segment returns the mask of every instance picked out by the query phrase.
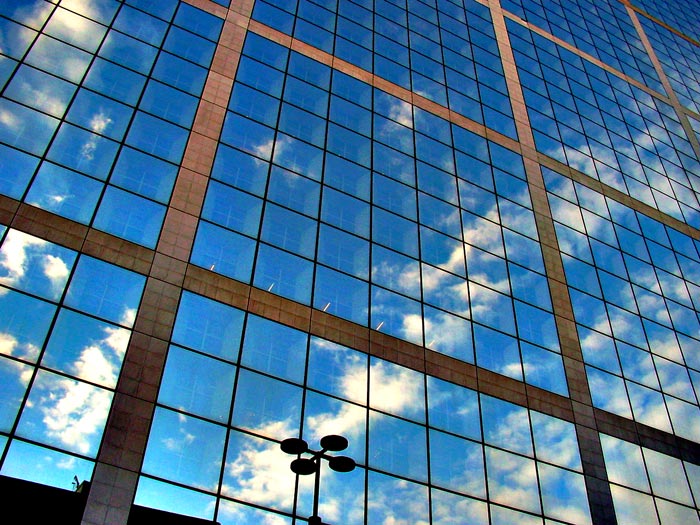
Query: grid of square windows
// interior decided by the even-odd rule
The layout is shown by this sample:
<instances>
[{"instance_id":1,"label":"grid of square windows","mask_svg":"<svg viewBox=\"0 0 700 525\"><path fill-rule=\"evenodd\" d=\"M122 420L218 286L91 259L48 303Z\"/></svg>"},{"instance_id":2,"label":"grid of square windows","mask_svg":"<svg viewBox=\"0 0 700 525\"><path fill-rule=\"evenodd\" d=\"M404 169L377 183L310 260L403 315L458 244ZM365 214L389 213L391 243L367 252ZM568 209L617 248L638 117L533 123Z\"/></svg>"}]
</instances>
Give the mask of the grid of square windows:
<instances>
[{"instance_id":1,"label":"grid of square windows","mask_svg":"<svg viewBox=\"0 0 700 525\"><path fill-rule=\"evenodd\" d=\"M675 111L672 106L513 21L508 21L508 27L537 150L694 227L700 224L700 206L697 195L700 172L700 164Z\"/></svg>"},{"instance_id":2,"label":"grid of square windows","mask_svg":"<svg viewBox=\"0 0 700 525\"><path fill-rule=\"evenodd\" d=\"M350 447L342 453L353 458L359 467L349 474L323 469L320 513L325 520L353 525L383 522L390 517L397 521L447 524L456 516L475 524L542 523L544 517L562 523L591 523L574 424L405 368L186 291L181 299L135 502L228 524L259 523L267 518L289 523L293 516L312 515L313 479L301 477L296 487L288 456L279 449L281 439L300 436L313 448L331 430L348 438Z\"/></svg>"},{"instance_id":3,"label":"grid of square windows","mask_svg":"<svg viewBox=\"0 0 700 525\"><path fill-rule=\"evenodd\" d=\"M173 0L155 4L143 1L87 3L65 2L58 6L43 0L28 2L4 2L0 12L0 24L9 44L0 50L0 105L3 116L0 126L0 191L4 194L134 242L153 248L156 244L177 171L222 24L221 20L190 5Z\"/></svg>"},{"instance_id":4,"label":"grid of square windows","mask_svg":"<svg viewBox=\"0 0 700 525\"><path fill-rule=\"evenodd\" d=\"M510 11L531 23L546 30L555 36L661 93L665 91L651 61L627 12L624 4L616 0L606 1L578 0L574 1L566 0L551 1L533 0L504 0L501 4L505 10Z\"/></svg>"},{"instance_id":5,"label":"grid of square windows","mask_svg":"<svg viewBox=\"0 0 700 525\"><path fill-rule=\"evenodd\" d=\"M697 4L692 0L634 0L632 3L647 13L673 27L697 41L700 41L700 15L697 11Z\"/></svg>"},{"instance_id":6,"label":"grid of square windows","mask_svg":"<svg viewBox=\"0 0 700 525\"><path fill-rule=\"evenodd\" d=\"M146 277L15 230L2 227L0 233L0 380L3 394L0 398L0 471L2 475L65 488L72 478L90 479L137 310Z\"/></svg>"},{"instance_id":7,"label":"grid of square windows","mask_svg":"<svg viewBox=\"0 0 700 525\"><path fill-rule=\"evenodd\" d=\"M197 265L388 334L565 395L567 391L550 298L522 159L516 154L359 81L253 34L247 38L206 197L191 260ZM347 114L354 115L352 131L342 125Z\"/></svg>"},{"instance_id":8,"label":"grid of square windows","mask_svg":"<svg viewBox=\"0 0 700 525\"><path fill-rule=\"evenodd\" d=\"M698 315L700 308L700 242L549 170L545 179L582 348L595 406L692 440L697 440L700 429L700 338L700 322Z\"/></svg>"},{"instance_id":9,"label":"grid of square windows","mask_svg":"<svg viewBox=\"0 0 700 525\"><path fill-rule=\"evenodd\" d=\"M698 466L655 450L647 448L600 433L607 473L609 478L615 511L619 523L662 525L679 523L700 524L697 509L700 498L700 470Z\"/></svg>"},{"instance_id":10,"label":"grid of square windows","mask_svg":"<svg viewBox=\"0 0 700 525\"><path fill-rule=\"evenodd\" d=\"M318 2L307 0L257 0L252 15L254 19L336 56L344 60L449 108L512 138L517 137L489 8L473 0L408 1L379 0L375 3L349 0Z\"/></svg>"},{"instance_id":11,"label":"grid of square windows","mask_svg":"<svg viewBox=\"0 0 700 525\"><path fill-rule=\"evenodd\" d=\"M644 17L640 17L643 28L651 43L655 53L660 61L674 92L685 107L696 113L700 113L700 46L692 43Z\"/></svg>"}]
</instances>

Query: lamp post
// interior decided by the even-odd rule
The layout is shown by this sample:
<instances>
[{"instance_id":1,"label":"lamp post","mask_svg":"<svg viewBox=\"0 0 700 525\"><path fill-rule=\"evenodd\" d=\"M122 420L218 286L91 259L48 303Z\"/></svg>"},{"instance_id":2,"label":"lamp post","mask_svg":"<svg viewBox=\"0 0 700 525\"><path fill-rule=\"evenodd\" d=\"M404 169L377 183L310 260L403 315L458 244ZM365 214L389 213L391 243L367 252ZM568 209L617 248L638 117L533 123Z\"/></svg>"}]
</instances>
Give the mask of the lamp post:
<instances>
[{"instance_id":1,"label":"lamp post","mask_svg":"<svg viewBox=\"0 0 700 525\"><path fill-rule=\"evenodd\" d=\"M320 439L321 451L310 450L306 441L299 438L289 438L282 441L281 446L282 451L289 454L300 456L305 453L311 454L311 458L305 458L299 457L291 462L290 467L293 472L299 475L308 475L315 474L314 492L313 515L308 518L309 525L324 525L318 514L318 505L320 481L320 459L326 459L331 469L337 472L349 472L355 469L356 463L352 458L345 456L329 456L326 452L337 452L347 449L348 441L345 437L337 435L328 435Z\"/></svg>"}]
</instances>

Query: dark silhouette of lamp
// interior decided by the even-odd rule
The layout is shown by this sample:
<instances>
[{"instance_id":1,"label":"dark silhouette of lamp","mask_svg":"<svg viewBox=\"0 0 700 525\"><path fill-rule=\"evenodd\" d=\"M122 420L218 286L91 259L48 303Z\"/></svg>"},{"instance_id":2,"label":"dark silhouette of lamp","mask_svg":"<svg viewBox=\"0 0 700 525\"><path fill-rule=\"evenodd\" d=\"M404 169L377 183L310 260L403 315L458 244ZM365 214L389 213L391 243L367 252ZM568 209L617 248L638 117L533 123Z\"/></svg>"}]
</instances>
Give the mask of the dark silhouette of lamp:
<instances>
[{"instance_id":1,"label":"dark silhouette of lamp","mask_svg":"<svg viewBox=\"0 0 700 525\"><path fill-rule=\"evenodd\" d=\"M347 449L348 441L345 437L337 435L328 435L320 439L321 451L310 450L306 441L299 438L289 438L282 441L281 446L282 451L289 454L300 456L305 453L311 454L311 458L305 458L299 457L291 462L290 467L293 472L299 475L308 475L315 474L313 515L308 518L309 525L324 525L318 514L318 506L320 479L320 460L324 459L328 461L329 468L337 472L349 472L355 469L356 463L352 458L345 456L329 456L326 452L337 452Z\"/></svg>"}]
</instances>

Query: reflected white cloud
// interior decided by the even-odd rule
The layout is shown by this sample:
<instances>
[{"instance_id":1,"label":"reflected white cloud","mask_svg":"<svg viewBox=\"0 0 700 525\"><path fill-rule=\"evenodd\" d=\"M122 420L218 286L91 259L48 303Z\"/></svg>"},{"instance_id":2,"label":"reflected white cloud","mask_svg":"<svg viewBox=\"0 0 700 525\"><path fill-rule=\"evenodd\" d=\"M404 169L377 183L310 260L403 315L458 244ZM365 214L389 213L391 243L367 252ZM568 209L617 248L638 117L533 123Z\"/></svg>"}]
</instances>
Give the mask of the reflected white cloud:
<instances>
[{"instance_id":1,"label":"reflected white cloud","mask_svg":"<svg viewBox=\"0 0 700 525\"><path fill-rule=\"evenodd\" d=\"M28 342L20 342L11 334L3 332L0 332L0 354L10 355L11 356L32 361L36 360L41 350L40 348L33 344Z\"/></svg>"},{"instance_id":2,"label":"reflected white cloud","mask_svg":"<svg viewBox=\"0 0 700 525\"><path fill-rule=\"evenodd\" d=\"M281 155L287 148L291 142L291 138L284 136L278 136L277 140L272 139L266 142L254 146L253 151L257 156L265 159L269 159L274 148ZM262 162L261 160L255 159L257 164Z\"/></svg>"},{"instance_id":3,"label":"reflected white cloud","mask_svg":"<svg viewBox=\"0 0 700 525\"><path fill-rule=\"evenodd\" d=\"M113 122L111 118L102 112L100 112L92 117L90 121L90 129L96 134L91 134L88 140L80 147L80 153L82 158L88 161L94 160L94 154L97 148L100 137L97 135L102 135Z\"/></svg>"},{"instance_id":4,"label":"reflected white cloud","mask_svg":"<svg viewBox=\"0 0 700 525\"><path fill-rule=\"evenodd\" d=\"M104 426L111 403L112 395L108 390L96 388L88 384L57 376L46 376L34 387L39 389L38 398L30 397L29 407L38 409L42 416L45 434L49 439L57 441L69 448L84 454L95 454L97 445L96 438Z\"/></svg>"},{"instance_id":5,"label":"reflected white cloud","mask_svg":"<svg viewBox=\"0 0 700 525\"><path fill-rule=\"evenodd\" d=\"M236 454L227 461L224 483L222 487L222 491L244 501L265 505L278 509L292 509L294 501L294 476L289 467L290 457L283 453L277 443L268 441L251 438L240 442ZM274 430L274 435L285 436L293 436L296 432L287 421L273 423L274 427L265 429L268 434L270 430Z\"/></svg>"},{"instance_id":6,"label":"reflected white cloud","mask_svg":"<svg viewBox=\"0 0 700 525\"><path fill-rule=\"evenodd\" d=\"M536 512L540 512L539 494L535 461L498 450L487 448L486 452L489 494L494 501L513 506L525 510Z\"/></svg>"},{"instance_id":7,"label":"reflected white cloud","mask_svg":"<svg viewBox=\"0 0 700 525\"><path fill-rule=\"evenodd\" d=\"M470 525L488 525L488 511L487 504L481 501L463 497L454 494L432 490L432 521L433 525L463 525L468 518Z\"/></svg>"},{"instance_id":8,"label":"reflected white cloud","mask_svg":"<svg viewBox=\"0 0 700 525\"><path fill-rule=\"evenodd\" d=\"M99 441L112 401L112 392L78 380L41 371L35 379L19 429L20 433L27 432L37 439L88 455L96 454ZM89 341L87 345L73 354L59 342L54 349L50 343L42 362L47 366L64 371L75 377L111 387L115 387L130 333L125 329L106 325L101 328L103 337L99 340ZM2 344L18 346L10 337L3 337ZM133 316L133 312L126 311L124 317ZM82 326L76 324L68 327L77 329Z\"/></svg>"},{"instance_id":9,"label":"reflected white cloud","mask_svg":"<svg viewBox=\"0 0 700 525\"><path fill-rule=\"evenodd\" d=\"M53 89L53 84L38 85L38 86L26 81L18 81L19 85L12 83L10 87L22 101L26 102L31 101L32 106L37 108L51 115L58 117L62 116L68 104L68 100L57 96Z\"/></svg>"},{"instance_id":10,"label":"reflected white cloud","mask_svg":"<svg viewBox=\"0 0 700 525\"><path fill-rule=\"evenodd\" d=\"M429 525L427 503L428 499L425 487L402 480L377 475L370 478L368 506L367 511L370 523L378 523L382 525Z\"/></svg>"},{"instance_id":11,"label":"reflected white cloud","mask_svg":"<svg viewBox=\"0 0 700 525\"><path fill-rule=\"evenodd\" d=\"M370 406L394 414L401 414L408 410L413 411L414 407L424 407L422 376L415 371L379 360L373 362L370 368Z\"/></svg>"},{"instance_id":12,"label":"reflected white cloud","mask_svg":"<svg viewBox=\"0 0 700 525\"><path fill-rule=\"evenodd\" d=\"M116 385L122 361L126 351L131 334L129 330L119 327L106 326L102 328L104 335L103 339L94 341L83 349L74 363L70 366L71 370L76 377L83 378L103 385L112 387ZM127 310L121 321L125 322L134 315L133 310Z\"/></svg>"},{"instance_id":13,"label":"reflected white cloud","mask_svg":"<svg viewBox=\"0 0 700 525\"><path fill-rule=\"evenodd\" d=\"M593 369L589 369L588 374L588 379L591 392L593 396L594 405L610 412L626 417L632 417L623 381L622 379Z\"/></svg>"},{"instance_id":14,"label":"reflected white cloud","mask_svg":"<svg viewBox=\"0 0 700 525\"><path fill-rule=\"evenodd\" d=\"M70 271L67 263L58 256L50 253L54 246L48 242L16 230L11 230L8 234L0 251L0 268L3 272L0 276L0 284L10 287L21 287L25 278L30 270L37 269L48 279L51 290L49 294L54 296L60 293L65 285ZM0 286L0 296L8 291Z\"/></svg>"},{"instance_id":15,"label":"reflected white cloud","mask_svg":"<svg viewBox=\"0 0 700 525\"><path fill-rule=\"evenodd\" d=\"M399 123L412 129L413 127L413 111L410 103L397 99L392 105L389 111L389 117Z\"/></svg>"},{"instance_id":16,"label":"reflected white cloud","mask_svg":"<svg viewBox=\"0 0 700 525\"><path fill-rule=\"evenodd\" d=\"M373 281L385 283L395 289L404 293L413 294L415 290L420 282L420 267L411 259L405 264L398 263L394 264L386 260L382 260L377 264L373 265L372 270Z\"/></svg>"},{"instance_id":17,"label":"reflected white cloud","mask_svg":"<svg viewBox=\"0 0 700 525\"><path fill-rule=\"evenodd\" d=\"M41 247L45 246L47 242L35 237L33 237L18 231L11 231L8 235L4 243L0 252L0 266L5 270L6 276L0 277L0 283L9 286L13 286L24 277L26 272L27 260L27 251L36 246Z\"/></svg>"},{"instance_id":18,"label":"reflected white cloud","mask_svg":"<svg viewBox=\"0 0 700 525\"><path fill-rule=\"evenodd\" d=\"M20 2L12 13L12 18L30 27L37 28L37 29L41 27L46 19L54 8L52 4L47 2L33 2L33 3L22 5Z\"/></svg>"},{"instance_id":19,"label":"reflected white cloud","mask_svg":"<svg viewBox=\"0 0 700 525\"><path fill-rule=\"evenodd\" d=\"M538 470L542 489L544 510L546 515L579 525L588 525L592 524L584 480L582 475L576 474L544 464L538 464Z\"/></svg>"},{"instance_id":20,"label":"reflected white cloud","mask_svg":"<svg viewBox=\"0 0 700 525\"><path fill-rule=\"evenodd\" d=\"M576 432L573 424L538 412L531 411L536 457L540 460L546 461L561 466L578 470L582 469Z\"/></svg>"},{"instance_id":21,"label":"reflected white cloud","mask_svg":"<svg viewBox=\"0 0 700 525\"><path fill-rule=\"evenodd\" d=\"M278 509L291 509L293 505L294 485L294 475L289 468L290 457L282 452L277 443L251 437L237 439L236 446L229 449L236 452L227 460L224 492L233 495L238 499ZM376 401L377 408L395 413L402 413L422 404L423 400L422 385L419 374L404 368L378 361L371 366L372 387L372 399ZM324 494L319 512L324 518L332 522L345 520L349 523L363 523L363 482L348 484L348 473L336 477L324 469ZM334 434L344 435L353 443L363 438L366 427L367 408L356 405L338 402L332 408L309 414L306 419L306 434L316 441L325 435ZM351 360L335 377L344 396L351 399L362 399L367 389L366 364ZM269 422L262 428L252 429L257 435L294 436L299 431L292 427L291 420ZM308 504L308 500L313 491L313 477L301 477L302 506ZM275 523L275 518L260 515L268 523ZM416 523L400 520L392 523ZM357 470L357 476L363 477L362 470ZM348 505L355 498L358 504ZM365 458L353 458L361 463ZM349 515L349 508L356 508Z\"/></svg>"},{"instance_id":22,"label":"reflected white cloud","mask_svg":"<svg viewBox=\"0 0 700 525\"><path fill-rule=\"evenodd\" d=\"M1 124L13 130L18 130L21 124L21 120L13 113L9 111L4 109L0 109L0 124Z\"/></svg>"}]
</instances>

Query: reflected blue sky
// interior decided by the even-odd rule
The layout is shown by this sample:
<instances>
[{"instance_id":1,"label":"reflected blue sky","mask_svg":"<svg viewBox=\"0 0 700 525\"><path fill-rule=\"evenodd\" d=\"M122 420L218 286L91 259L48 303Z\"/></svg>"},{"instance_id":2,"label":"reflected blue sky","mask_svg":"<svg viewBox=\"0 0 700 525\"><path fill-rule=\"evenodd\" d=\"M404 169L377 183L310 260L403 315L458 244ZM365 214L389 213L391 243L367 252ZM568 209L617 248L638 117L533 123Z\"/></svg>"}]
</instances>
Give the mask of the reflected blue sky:
<instances>
[{"instance_id":1,"label":"reflected blue sky","mask_svg":"<svg viewBox=\"0 0 700 525\"><path fill-rule=\"evenodd\" d=\"M3 394L0 423L5 430L12 430L14 439L10 443L1 473L68 488L75 474L82 480L91 478L92 463L87 460L97 455L115 387L130 335L128 328L133 324L144 283L144 278L124 269L84 256L77 258L75 252L16 230L8 230L0 251L0 309L4 313L0 327L0 351L2 358ZM38 444L55 448L52 453ZM33 446L22 440L34 441Z\"/></svg>"},{"instance_id":2,"label":"reflected blue sky","mask_svg":"<svg viewBox=\"0 0 700 525\"><path fill-rule=\"evenodd\" d=\"M302 55L253 35L246 44L195 242L191 263L316 309L566 397L568 393L536 225L522 161L517 154ZM406 525L473 523L591 522L573 424L469 390L186 292L174 327L136 502L227 523L288 523L311 513L311 479L295 480L277 442L287 435L314 441L333 431L347 435L360 468L346 476L323 470L322 515L332 523ZM60 5L41 1L7 2L0 6L0 81L8 80L0 106L0 192L26 203L151 249L155 247L222 21L185 3L63 0ZM16 231L4 229L0 256L0 426L13 437L1 439L4 473L64 487L69 472L89 480L146 277ZM595 406L692 440L700 430L700 375L697 357L699 257L695 241L594 194L581 185L545 173ZM684 130L668 104L599 70L536 37L527 45L523 26L512 31L538 149L688 224L697 224L696 164ZM255 15L317 48L342 51L347 60L512 139L516 133L489 9L479 1L436 6L411 2L409 12L385 1L373 5L377 15L350 1L338 6L257 0ZM602 437L619 522L697 522L694 466L635 445L621 452L614 438ZM534 81L526 57L535 50L547 71ZM656 77L638 60L635 72L652 85ZM367 38L351 39L365 25Z\"/></svg>"},{"instance_id":3,"label":"reflected blue sky","mask_svg":"<svg viewBox=\"0 0 700 525\"><path fill-rule=\"evenodd\" d=\"M289 468L290 457L281 451L277 440L301 434L313 448L322 436L336 432L349 438L350 446L344 453L354 458L360 467L348 475L323 469L320 515L333 522L362 524L366 512L368 519L407 524L428 521L427 482L435 485L434 521L447 524L462 522L446 506L473 514L476 521L485 519L487 489L490 498L521 509L579 523L590 523L573 425L461 387L431 377L426 386L423 374L314 337L307 348L306 334L248 314L243 337L242 367L238 370L229 429L217 423L225 413L234 383L234 368L211 353L209 357L180 348L171 348L159 400L160 405L148 447L143 479L135 500L144 504L163 505L153 500L156 481L147 476L163 477L208 492L216 491L219 468L223 475L220 494L237 502L224 502L215 516L225 522L285 523L291 513L304 516L312 513L313 479L301 477L295 497L295 477ZM169 508L211 518L213 507L202 493L188 506L175 502ZM187 319L186 310L194 312L214 308L216 303L189 295L177 319ZM294 355L278 354L270 341L279 337L287 341ZM549 488L543 510L539 505L538 474L541 483ZM220 318L230 317L236 310L220 305ZM305 352L309 352L306 374L307 391L296 384L304 381ZM255 372L251 368L288 378L288 382ZM204 383L217 368L219 381ZM181 388L183 373L188 374L188 388ZM197 336L187 340L203 349ZM265 513L262 508L272 509L283 514ZM184 454L194 446L197 454ZM483 424L485 444L480 440ZM366 507L364 488L368 482ZM416 501L406 505L407 496Z\"/></svg>"}]
</instances>

